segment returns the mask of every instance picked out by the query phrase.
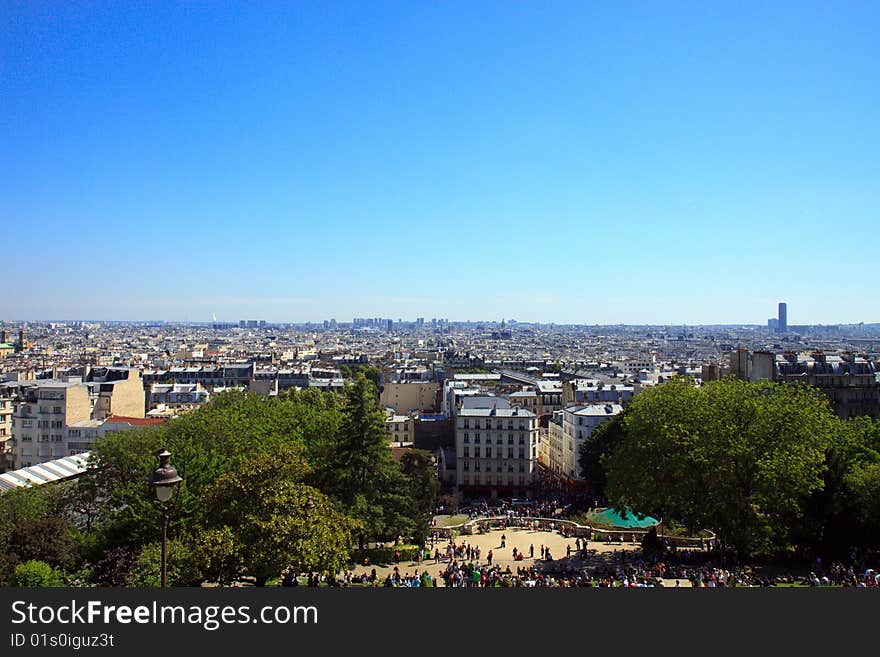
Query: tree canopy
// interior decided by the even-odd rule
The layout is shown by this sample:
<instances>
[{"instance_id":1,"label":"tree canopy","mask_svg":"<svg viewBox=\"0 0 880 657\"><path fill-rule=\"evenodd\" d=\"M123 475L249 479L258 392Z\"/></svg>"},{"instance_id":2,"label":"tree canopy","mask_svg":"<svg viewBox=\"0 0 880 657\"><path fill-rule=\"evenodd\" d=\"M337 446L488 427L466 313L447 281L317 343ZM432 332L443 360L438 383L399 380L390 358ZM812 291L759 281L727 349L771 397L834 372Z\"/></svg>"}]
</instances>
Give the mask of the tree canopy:
<instances>
[{"instance_id":1,"label":"tree canopy","mask_svg":"<svg viewBox=\"0 0 880 657\"><path fill-rule=\"evenodd\" d=\"M623 420L624 436L617 448L601 459L608 478L606 493L614 503L679 521L691 528L712 528L725 545L744 555L770 551L788 546L794 529L803 521L808 499L824 487L828 452L848 427L831 412L826 398L816 389L793 384L749 383L730 378L697 387L691 379L679 377L634 397Z\"/></svg>"},{"instance_id":2,"label":"tree canopy","mask_svg":"<svg viewBox=\"0 0 880 657\"><path fill-rule=\"evenodd\" d=\"M353 539L361 543L424 534L426 506L411 496L432 493L421 454L401 463L394 460L373 382L361 371L341 394L310 389L269 396L246 392L227 392L216 395L203 407L154 429L108 433L93 444L89 470L75 482L49 485L0 495L0 584L8 580L18 563L36 558L64 570L89 565L92 581L99 583L151 583L157 537L161 536L161 509L147 481L158 464L155 454L164 447L171 451L171 462L183 479L169 514L169 537L175 546L169 577L179 571L178 583L187 584L195 575L192 559L197 560L198 571L210 579L225 582L247 575L261 584L285 568L332 572L343 566ZM313 506L306 515L301 509L310 499Z\"/></svg>"}]
</instances>

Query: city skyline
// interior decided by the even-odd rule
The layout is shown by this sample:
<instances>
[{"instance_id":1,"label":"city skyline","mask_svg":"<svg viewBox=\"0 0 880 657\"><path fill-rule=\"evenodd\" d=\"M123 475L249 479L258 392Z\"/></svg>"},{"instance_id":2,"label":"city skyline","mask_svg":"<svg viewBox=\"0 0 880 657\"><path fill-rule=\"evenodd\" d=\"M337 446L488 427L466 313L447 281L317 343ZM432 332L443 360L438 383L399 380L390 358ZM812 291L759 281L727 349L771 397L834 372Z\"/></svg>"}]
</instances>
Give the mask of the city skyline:
<instances>
[{"instance_id":1,"label":"city skyline","mask_svg":"<svg viewBox=\"0 0 880 657\"><path fill-rule=\"evenodd\" d=\"M876 70L880 47L872 28L880 19L880 6L864 3L742 3L733 8L694 4L592 6L561 2L549 9L540 3L312 5L114 4L3 4L4 39L0 43L0 210L7 253L2 315L21 318L233 321L249 316L282 322L373 316L509 317L526 322L650 325L765 324L782 297L790 304L792 325L872 323L880 320L873 244L880 205Z\"/></svg>"}]
</instances>

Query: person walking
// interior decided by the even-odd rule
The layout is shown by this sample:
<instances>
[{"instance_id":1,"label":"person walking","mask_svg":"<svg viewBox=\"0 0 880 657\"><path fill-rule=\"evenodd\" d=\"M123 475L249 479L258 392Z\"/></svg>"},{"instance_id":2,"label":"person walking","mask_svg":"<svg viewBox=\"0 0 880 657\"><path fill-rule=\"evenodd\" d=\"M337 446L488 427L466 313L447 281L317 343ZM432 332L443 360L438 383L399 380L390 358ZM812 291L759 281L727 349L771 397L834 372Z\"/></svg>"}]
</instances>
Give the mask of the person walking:
<instances>
[{"instance_id":1,"label":"person walking","mask_svg":"<svg viewBox=\"0 0 880 657\"><path fill-rule=\"evenodd\" d=\"M487 561L489 566L492 566L493 552L491 548L487 554Z\"/></svg>"},{"instance_id":2,"label":"person walking","mask_svg":"<svg viewBox=\"0 0 880 657\"><path fill-rule=\"evenodd\" d=\"M506 544L506 535L504 534L502 534L501 541L501 546L500 546L502 549L505 548Z\"/></svg>"},{"instance_id":3,"label":"person walking","mask_svg":"<svg viewBox=\"0 0 880 657\"><path fill-rule=\"evenodd\" d=\"M531 544L529 550L529 557L530 559L534 557L534 548L533 544Z\"/></svg>"}]
</instances>

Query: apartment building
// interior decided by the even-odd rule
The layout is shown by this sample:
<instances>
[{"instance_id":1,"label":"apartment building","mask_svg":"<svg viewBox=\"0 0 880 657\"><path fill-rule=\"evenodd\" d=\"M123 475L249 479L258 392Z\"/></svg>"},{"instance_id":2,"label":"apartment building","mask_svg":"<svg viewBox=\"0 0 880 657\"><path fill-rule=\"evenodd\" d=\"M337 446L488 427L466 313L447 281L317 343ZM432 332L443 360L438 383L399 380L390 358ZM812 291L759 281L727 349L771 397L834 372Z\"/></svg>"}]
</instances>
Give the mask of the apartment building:
<instances>
[{"instance_id":1,"label":"apartment building","mask_svg":"<svg viewBox=\"0 0 880 657\"><path fill-rule=\"evenodd\" d=\"M151 384L149 388L148 405L151 410L161 406L167 408L195 408L207 402L210 398L210 393L198 383L191 384Z\"/></svg>"},{"instance_id":2,"label":"apartment building","mask_svg":"<svg viewBox=\"0 0 880 657\"><path fill-rule=\"evenodd\" d=\"M615 403L624 405L630 401L635 391L634 386L621 383L607 383L597 379L573 379L563 383L563 407L575 404L579 405L595 403Z\"/></svg>"},{"instance_id":3,"label":"apartment building","mask_svg":"<svg viewBox=\"0 0 880 657\"><path fill-rule=\"evenodd\" d=\"M579 464L580 447L598 425L623 412L623 406L615 403L600 404L573 405L555 413L548 430L550 465L550 471L563 478L572 481L582 480Z\"/></svg>"},{"instance_id":4,"label":"apartment building","mask_svg":"<svg viewBox=\"0 0 880 657\"><path fill-rule=\"evenodd\" d=\"M54 380L29 381L20 388L19 402L15 403L12 417L14 445L14 468L26 467L67 456L66 427L91 418L91 404L88 386L82 383L73 383Z\"/></svg>"},{"instance_id":5,"label":"apartment building","mask_svg":"<svg viewBox=\"0 0 880 657\"><path fill-rule=\"evenodd\" d=\"M4 472L13 466L12 440L13 396L7 388L0 387L0 472Z\"/></svg>"},{"instance_id":6,"label":"apartment building","mask_svg":"<svg viewBox=\"0 0 880 657\"><path fill-rule=\"evenodd\" d=\"M466 497L496 498L501 497L530 497L533 493L533 486L538 483L538 467L539 429L536 414L518 406L511 406L506 399L499 397L471 397L463 399L461 407L456 410L455 430L456 458L456 486L459 492Z\"/></svg>"},{"instance_id":7,"label":"apartment building","mask_svg":"<svg viewBox=\"0 0 880 657\"><path fill-rule=\"evenodd\" d=\"M413 446L415 432L414 428L415 422L414 417L407 415L401 415L392 412L386 418L386 426L392 446Z\"/></svg>"},{"instance_id":8,"label":"apartment building","mask_svg":"<svg viewBox=\"0 0 880 657\"><path fill-rule=\"evenodd\" d=\"M115 368L108 368L105 372L91 371L89 384L94 397L93 418L101 420L114 415L138 418L145 418L145 393L143 381L139 369Z\"/></svg>"},{"instance_id":9,"label":"apartment building","mask_svg":"<svg viewBox=\"0 0 880 657\"><path fill-rule=\"evenodd\" d=\"M867 415L876 418L880 417L880 372L874 362L851 352L827 353L819 350L798 354L791 352L776 354L771 352L740 349L730 353L730 371L735 377L750 381L765 380L804 384L818 388L825 394L837 415L843 419Z\"/></svg>"},{"instance_id":10,"label":"apartment building","mask_svg":"<svg viewBox=\"0 0 880 657\"><path fill-rule=\"evenodd\" d=\"M386 382L380 395L380 404L385 407L394 408L396 412L401 413L417 412L421 411L434 412L439 409L438 400L438 394L440 390L439 384L435 382L419 381L400 383Z\"/></svg>"}]
</instances>

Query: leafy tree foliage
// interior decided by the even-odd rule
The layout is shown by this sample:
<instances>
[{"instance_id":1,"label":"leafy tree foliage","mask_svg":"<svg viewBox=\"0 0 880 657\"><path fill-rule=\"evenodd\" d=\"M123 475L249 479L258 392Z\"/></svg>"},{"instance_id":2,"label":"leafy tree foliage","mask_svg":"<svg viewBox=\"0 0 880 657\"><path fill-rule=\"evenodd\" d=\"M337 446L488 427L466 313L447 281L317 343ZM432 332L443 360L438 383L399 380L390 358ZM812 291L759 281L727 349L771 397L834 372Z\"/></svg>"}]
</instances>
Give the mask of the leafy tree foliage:
<instances>
[{"instance_id":1,"label":"leafy tree foliage","mask_svg":"<svg viewBox=\"0 0 880 657\"><path fill-rule=\"evenodd\" d=\"M625 436L625 414L619 414L601 424L593 430L588 438L582 442L579 453L579 463L581 475L594 492L600 493L604 491L607 480L605 468L602 462L603 457L610 454L623 440Z\"/></svg>"},{"instance_id":2,"label":"leafy tree foliage","mask_svg":"<svg viewBox=\"0 0 880 657\"><path fill-rule=\"evenodd\" d=\"M359 543L362 548L366 540L386 540L411 533L415 528L415 520L412 516L412 506L408 498L409 482L390 451L384 415L378 404L373 385L363 376L359 376L346 390L341 423L338 433L325 443L320 452L315 480L319 487L340 503L345 512L360 521Z\"/></svg>"},{"instance_id":3,"label":"leafy tree foliage","mask_svg":"<svg viewBox=\"0 0 880 657\"><path fill-rule=\"evenodd\" d=\"M62 568L74 566L77 560L77 535L75 527L57 513L59 501L57 490L50 487L37 487L30 489L18 489L0 495L0 584L6 582L18 564L31 560L43 561L54 567Z\"/></svg>"},{"instance_id":4,"label":"leafy tree foliage","mask_svg":"<svg viewBox=\"0 0 880 657\"><path fill-rule=\"evenodd\" d=\"M190 547L180 540L168 540L167 545L167 585L172 586L197 586L202 582L203 576ZM144 547L133 564L125 583L130 586L139 587L161 587L161 542L153 542Z\"/></svg>"},{"instance_id":5,"label":"leafy tree foliage","mask_svg":"<svg viewBox=\"0 0 880 657\"><path fill-rule=\"evenodd\" d=\"M434 455L424 450L412 449L406 452L401 459L401 464L404 474L408 477L410 490L408 496L412 509L409 514L413 522L413 541L418 545L424 545L430 532L430 524L439 491L439 481L436 475Z\"/></svg>"},{"instance_id":6,"label":"leafy tree foliage","mask_svg":"<svg viewBox=\"0 0 880 657\"><path fill-rule=\"evenodd\" d=\"M788 545L792 528L804 518L804 500L823 487L827 452L842 424L832 413L825 398L817 390L803 386L768 383L748 383L733 379L710 382L697 389L691 379L677 378L634 398L624 421L626 436L616 450L602 461L608 472L608 496L618 504L678 520L691 528L704 527L715 529L724 545L743 555L768 551Z\"/></svg>"},{"instance_id":7,"label":"leafy tree foliage","mask_svg":"<svg viewBox=\"0 0 880 657\"><path fill-rule=\"evenodd\" d=\"M223 475L204 491L205 504L199 518L199 524L210 533L200 542L200 550L218 570L219 577L234 577L236 564L261 585L291 565L297 571L336 571L346 563L351 543L351 535L356 523L335 509L333 504L318 490L302 482L311 470L297 447L285 447L270 455L263 455L242 464L238 470Z\"/></svg>"},{"instance_id":8,"label":"leafy tree foliage","mask_svg":"<svg viewBox=\"0 0 880 657\"><path fill-rule=\"evenodd\" d=\"M245 573L263 582L285 567L330 571L342 566L353 534L361 541L424 535L429 509L436 495L428 454L413 454L402 465L393 459L374 384L366 368L362 370L342 395L314 390L292 391L273 397L237 392L220 393L202 408L157 428L108 434L94 443L89 470L76 481L0 495L0 585L7 580L15 566L25 559L40 559L60 568L81 568L73 579L89 576L105 586L134 581L148 585L159 573L151 546L161 534L161 509L148 485L159 448L168 448L182 481L170 512L169 537L181 552L187 550L205 576L227 584ZM309 498L317 507L305 517L299 510ZM181 565L181 584L193 574Z\"/></svg>"},{"instance_id":9,"label":"leafy tree foliage","mask_svg":"<svg viewBox=\"0 0 880 657\"><path fill-rule=\"evenodd\" d=\"M45 562L37 560L29 560L16 566L10 579L10 585L14 587L34 588L47 587L59 587L65 585L60 572L55 569L49 564Z\"/></svg>"}]
</instances>

